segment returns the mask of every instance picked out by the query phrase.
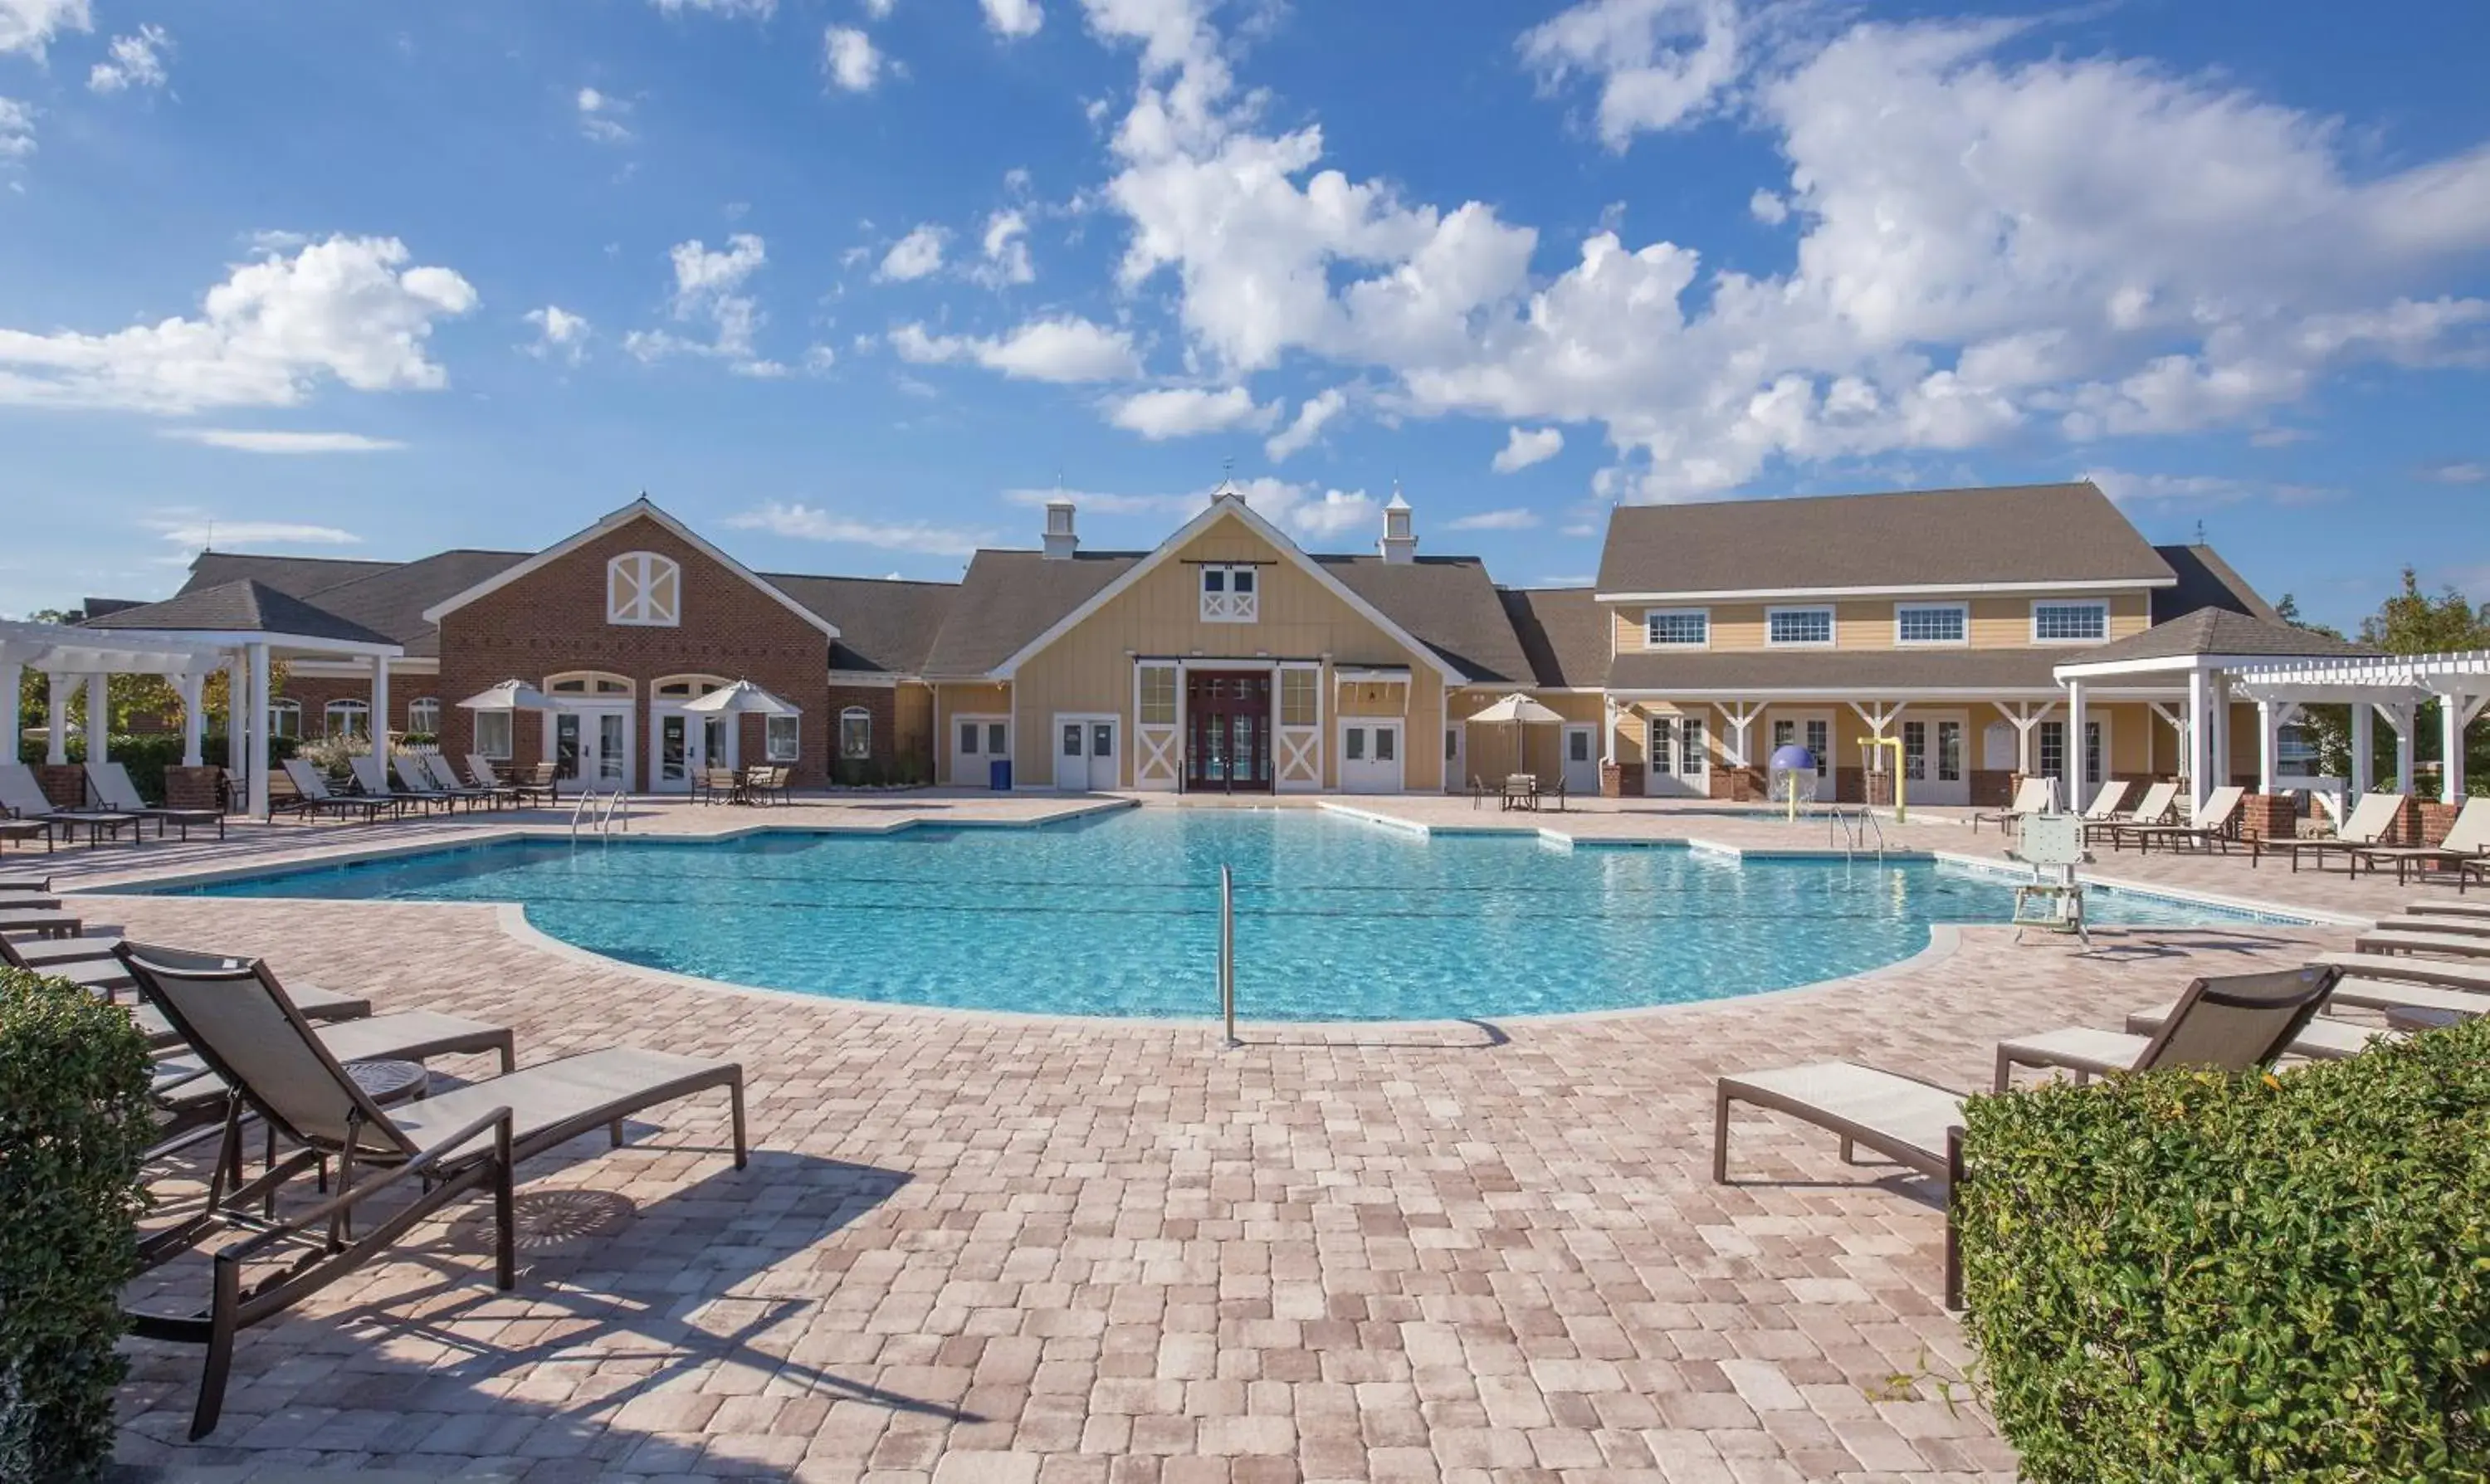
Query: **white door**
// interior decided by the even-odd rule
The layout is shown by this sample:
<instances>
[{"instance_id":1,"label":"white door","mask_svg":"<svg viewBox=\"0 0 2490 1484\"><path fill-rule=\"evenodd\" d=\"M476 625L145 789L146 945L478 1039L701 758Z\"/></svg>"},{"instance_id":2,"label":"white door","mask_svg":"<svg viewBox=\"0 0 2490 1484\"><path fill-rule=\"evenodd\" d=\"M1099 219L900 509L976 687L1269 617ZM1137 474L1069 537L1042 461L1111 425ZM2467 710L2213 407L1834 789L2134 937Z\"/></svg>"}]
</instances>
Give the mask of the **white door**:
<instances>
[{"instance_id":1,"label":"white door","mask_svg":"<svg viewBox=\"0 0 2490 1484\"><path fill-rule=\"evenodd\" d=\"M661 793L685 793L702 771L709 768L737 768L737 726L735 718L684 712L679 702L653 702L651 723L651 790Z\"/></svg>"},{"instance_id":2,"label":"white door","mask_svg":"<svg viewBox=\"0 0 2490 1484\"><path fill-rule=\"evenodd\" d=\"M1707 735L1703 716L1685 714L1653 716L1649 721L1646 740L1646 797L1709 797Z\"/></svg>"},{"instance_id":3,"label":"white door","mask_svg":"<svg viewBox=\"0 0 2490 1484\"><path fill-rule=\"evenodd\" d=\"M1397 793L1403 790L1403 725L1399 720L1345 719L1341 724L1340 787L1344 793Z\"/></svg>"},{"instance_id":4,"label":"white door","mask_svg":"<svg viewBox=\"0 0 2490 1484\"><path fill-rule=\"evenodd\" d=\"M1564 725L1562 737L1563 781L1569 795L1592 795L1600 791L1599 762L1596 741L1597 728L1592 724L1568 724Z\"/></svg>"},{"instance_id":5,"label":"white door","mask_svg":"<svg viewBox=\"0 0 2490 1484\"><path fill-rule=\"evenodd\" d=\"M606 791L630 788L633 762L631 712L622 708L577 709L554 713L554 724L547 732L547 760L557 764L561 780L584 789Z\"/></svg>"},{"instance_id":6,"label":"white door","mask_svg":"<svg viewBox=\"0 0 2490 1484\"><path fill-rule=\"evenodd\" d=\"M1966 752L1967 718L1959 713L1924 713L1912 712L1899 724L1899 737L1902 743L1902 769L1906 803L1960 805L1970 802Z\"/></svg>"},{"instance_id":7,"label":"white door","mask_svg":"<svg viewBox=\"0 0 2490 1484\"><path fill-rule=\"evenodd\" d=\"M1010 718L1000 715L955 714L951 724L952 757L951 782L958 787L983 789L989 786L991 762L1010 759Z\"/></svg>"},{"instance_id":8,"label":"white door","mask_svg":"<svg viewBox=\"0 0 2490 1484\"><path fill-rule=\"evenodd\" d=\"M1119 786L1119 719L1110 716L1057 716L1056 723L1057 742L1056 761L1056 786L1061 792L1097 792L1111 790Z\"/></svg>"},{"instance_id":9,"label":"white door","mask_svg":"<svg viewBox=\"0 0 2490 1484\"><path fill-rule=\"evenodd\" d=\"M1805 746L1814 760L1817 784L1814 798L1828 801L1833 800L1835 784L1832 755L1832 718L1830 713L1776 712L1771 718L1771 752L1793 743Z\"/></svg>"}]
</instances>

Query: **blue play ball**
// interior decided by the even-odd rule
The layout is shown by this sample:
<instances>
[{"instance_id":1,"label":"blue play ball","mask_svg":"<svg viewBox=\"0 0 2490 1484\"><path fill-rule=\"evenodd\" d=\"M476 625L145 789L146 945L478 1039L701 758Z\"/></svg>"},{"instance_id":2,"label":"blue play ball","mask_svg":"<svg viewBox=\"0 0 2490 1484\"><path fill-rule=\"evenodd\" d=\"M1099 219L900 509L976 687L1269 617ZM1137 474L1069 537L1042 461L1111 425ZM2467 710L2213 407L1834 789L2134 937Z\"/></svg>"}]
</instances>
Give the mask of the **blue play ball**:
<instances>
[{"instance_id":1,"label":"blue play ball","mask_svg":"<svg viewBox=\"0 0 2490 1484\"><path fill-rule=\"evenodd\" d=\"M1769 761L1772 769L1793 772L1813 772L1816 761L1806 746L1793 743L1781 746L1772 753Z\"/></svg>"}]
</instances>

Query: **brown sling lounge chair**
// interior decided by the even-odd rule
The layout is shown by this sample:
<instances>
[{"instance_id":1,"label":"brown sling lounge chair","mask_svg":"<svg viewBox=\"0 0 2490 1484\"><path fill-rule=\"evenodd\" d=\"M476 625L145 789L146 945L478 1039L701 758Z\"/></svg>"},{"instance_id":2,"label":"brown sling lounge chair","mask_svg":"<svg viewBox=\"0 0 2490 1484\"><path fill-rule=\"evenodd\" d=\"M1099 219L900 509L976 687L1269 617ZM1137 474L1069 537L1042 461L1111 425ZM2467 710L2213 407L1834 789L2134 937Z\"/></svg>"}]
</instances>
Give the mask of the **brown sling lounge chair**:
<instances>
[{"instance_id":1,"label":"brown sling lounge chair","mask_svg":"<svg viewBox=\"0 0 2490 1484\"><path fill-rule=\"evenodd\" d=\"M1731 1106L1741 1102L1788 1115L1838 1134L1844 1162L1851 1161L1854 1146L1865 1146L1916 1172L1948 1183L1945 1298L1950 1308L1960 1308L1961 1271L1952 1194L1963 1176L1961 1142L1965 1094L1916 1078L1849 1062L1832 1062L1720 1078L1716 1094L1715 1182L1726 1183ZM2128 1070L2187 1065L2241 1069L2268 1065L2289 1048L2333 989L2339 972L2317 965L2300 969L2199 979L2191 984Z\"/></svg>"},{"instance_id":2,"label":"brown sling lounge chair","mask_svg":"<svg viewBox=\"0 0 2490 1484\"><path fill-rule=\"evenodd\" d=\"M203 1438L217 1426L237 1331L269 1320L382 1254L411 1228L453 1200L484 1188L494 1194L497 1234L496 1286L513 1287L513 1172L517 1164L603 1125L619 1140L623 1118L708 1088L730 1091L736 1166L747 1163L740 1065L622 1047L566 1057L385 1111L358 1086L262 963L125 942L116 951L147 997L234 1093L206 1200L197 1214L141 1241L142 1272L226 1232L249 1234L214 1251L213 1294L205 1311L131 1314L133 1332L149 1338L203 1344L208 1353L189 1437ZM307 1212L277 1221L263 1217L263 1207L288 1180L325 1160L337 1162L336 1195ZM232 1184L246 1113L255 1114L295 1148L255 1179ZM420 1176L405 1205L372 1210L373 1225L359 1234L353 1219L376 1194L403 1185L409 1176ZM245 1265L282 1264L246 1287Z\"/></svg>"}]
</instances>

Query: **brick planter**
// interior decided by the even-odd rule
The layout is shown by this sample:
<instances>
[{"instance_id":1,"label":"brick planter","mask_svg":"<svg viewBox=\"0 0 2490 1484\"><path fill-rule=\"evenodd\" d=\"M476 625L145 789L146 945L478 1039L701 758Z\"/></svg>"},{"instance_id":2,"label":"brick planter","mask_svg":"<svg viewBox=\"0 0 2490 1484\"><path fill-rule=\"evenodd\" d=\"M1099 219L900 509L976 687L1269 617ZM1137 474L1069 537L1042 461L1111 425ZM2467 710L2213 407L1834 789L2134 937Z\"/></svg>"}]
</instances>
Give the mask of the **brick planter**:
<instances>
[{"instance_id":1,"label":"brick planter","mask_svg":"<svg viewBox=\"0 0 2490 1484\"><path fill-rule=\"evenodd\" d=\"M2289 794L2267 795L2253 794L2244 799L2241 809L2241 834L2244 839L2283 840L2296 837L2298 819L2296 798Z\"/></svg>"},{"instance_id":2,"label":"brick planter","mask_svg":"<svg viewBox=\"0 0 2490 1484\"><path fill-rule=\"evenodd\" d=\"M2413 842L2420 845L2433 846L2443 843L2452 828L2463 807L2462 803L2450 804L2433 800L2408 800L2405 812L2397 821L2398 829L2410 825L2417 829L2418 836Z\"/></svg>"},{"instance_id":3,"label":"brick planter","mask_svg":"<svg viewBox=\"0 0 2490 1484\"><path fill-rule=\"evenodd\" d=\"M1753 769L1731 767L1715 770L1710 775L1708 791L1711 800L1737 802L1748 802L1762 798L1766 787L1759 773Z\"/></svg>"},{"instance_id":4,"label":"brick planter","mask_svg":"<svg viewBox=\"0 0 2490 1484\"><path fill-rule=\"evenodd\" d=\"M46 764L35 765L34 770L46 800L56 808L72 809L82 807L85 801L86 781L82 767L74 764Z\"/></svg>"},{"instance_id":5,"label":"brick planter","mask_svg":"<svg viewBox=\"0 0 2490 1484\"><path fill-rule=\"evenodd\" d=\"M219 809L222 805L220 785L223 770L219 767L172 765L165 768L164 806L178 809Z\"/></svg>"},{"instance_id":6,"label":"brick planter","mask_svg":"<svg viewBox=\"0 0 2490 1484\"><path fill-rule=\"evenodd\" d=\"M1644 769L1642 764L1609 763L1601 764L1601 796L1607 798L1640 797L1644 791Z\"/></svg>"}]
</instances>

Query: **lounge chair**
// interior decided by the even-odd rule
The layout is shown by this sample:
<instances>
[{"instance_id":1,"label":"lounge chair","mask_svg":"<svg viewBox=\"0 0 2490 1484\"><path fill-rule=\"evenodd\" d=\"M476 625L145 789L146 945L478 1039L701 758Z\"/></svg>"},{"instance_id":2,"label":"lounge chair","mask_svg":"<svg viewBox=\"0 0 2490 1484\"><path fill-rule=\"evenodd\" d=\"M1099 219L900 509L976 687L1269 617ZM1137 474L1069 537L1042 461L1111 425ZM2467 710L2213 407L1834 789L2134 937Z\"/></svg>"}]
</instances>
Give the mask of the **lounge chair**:
<instances>
[{"instance_id":1,"label":"lounge chair","mask_svg":"<svg viewBox=\"0 0 2490 1484\"><path fill-rule=\"evenodd\" d=\"M46 977L66 979L114 1003L136 991L136 982L117 954L123 941L119 936L83 936L72 939L41 942L12 942L0 936L0 963ZM323 1022L356 1019L371 1013L369 1000L308 985L296 985L292 991L294 1002L307 1019ZM160 1048L179 1042L180 1036L157 1010L145 1004L132 1003L127 1005L152 1048Z\"/></svg>"},{"instance_id":2,"label":"lounge chair","mask_svg":"<svg viewBox=\"0 0 2490 1484\"><path fill-rule=\"evenodd\" d=\"M88 829L90 845L100 844L104 832L117 833L125 827L134 829L138 822L133 815L107 810L65 809L55 808L43 793L30 767L21 763L0 763L0 806L16 819L43 826L47 832L60 831L73 834L80 826Z\"/></svg>"},{"instance_id":3,"label":"lounge chair","mask_svg":"<svg viewBox=\"0 0 2490 1484\"><path fill-rule=\"evenodd\" d=\"M2376 954L2354 951L2322 953L2315 962L2342 968L2347 975L2360 978L2427 984L2477 994L2490 994L2490 964L2424 958L2409 954Z\"/></svg>"},{"instance_id":4,"label":"lounge chair","mask_svg":"<svg viewBox=\"0 0 2490 1484\"><path fill-rule=\"evenodd\" d=\"M2002 829L2008 829L2026 816L2046 812L2054 802L2054 781L2044 776L2027 776L2019 784L2008 808L1998 811L1976 812L1971 816L1975 833L1983 823L1997 823Z\"/></svg>"},{"instance_id":5,"label":"lounge chair","mask_svg":"<svg viewBox=\"0 0 2490 1484\"><path fill-rule=\"evenodd\" d=\"M2162 824L2151 825L2114 824L2106 828L2114 849L2133 840L2141 853L2148 854L2156 843L2172 849L2184 844L2217 847L2226 855L2246 792L2244 787L2228 785L2215 788L2207 797L2205 807L2187 824Z\"/></svg>"},{"instance_id":6,"label":"lounge chair","mask_svg":"<svg viewBox=\"0 0 2490 1484\"><path fill-rule=\"evenodd\" d=\"M447 790L468 794L478 798L481 807L498 808L507 802L515 802L519 791L514 787L478 777L473 781L462 780L446 753L423 754L423 762L427 771L437 784Z\"/></svg>"},{"instance_id":7,"label":"lounge chair","mask_svg":"<svg viewBox=\"0 0 2490 1484\"><path fill-rule=\"evenodd\" d=\"M2161 781L2150 785L2133 809L2117 812L2106 818L2097 820L2087 817L2084 828L2085 843L2089 844L2099 838L2108 837L2115 842L2116 832L2124 829L2167 824L2175 806L2179 785L2174 781Z\"/></svg>"},{"instance_id":8,"label":"lounge chair","mask_svg":"<svg viewBox=\"0 0 2490 1484\"><path fill-rule=\"evenodd\" d=\"M390 800L335 795L329 790L325 777L305 759L286 759L282 765L283 773L296 789L297 797L291 806L295 811L316 815L361 814L367 823L376 821L382 812L394 812L397 806ZM270 814L272 822L276 811L275 801L272 796Z\"/></svg>"},{"instance_id":9,"label":"lounge chair","mask_svg":"<svg viewBox=\"0 0 2490 1484\"><path fill-rule=\"evenodd\" d=\"M16 933L46 939L74 938L82 933L82 920L77 915L64 910L58 898L25 897L0 903L0 938Z\"/></svg>"},{"instance_id":10,"label":"lounge chair","mask_svg":"<svg viewBox=\"0 0 2490 1484\"><path fill-rule=\"evenodd\" d=\"M2490 943L2490 917L2435 914L2415 908L2406 915L2381 918L2372 924L2372 931L2455 934Z\"/></svg>"},{"instance_id":11,"label":"lounge chair","mask_svg":"<svg viewBox=\"0 0 2490 1484\"><path fill-rule=\"evenodd\" d=\"M2087 825L2108 822L2122 817L2122 806L2132 786L2131 782L2125 780L2107 780L2100 784L2092 801L2081 810L2079 816Z\"/></svg>"},{"instance_id":12,"label":"lounge chair","mask_svg":"<svg viewBox=\"0 0 2490 1484\"><path fill-rule=\"evenodd\" d=\"M142 799L123 763L108 760L101 763L90 761L84 765L88 787L104 809L157 821L160 839L167 825L178 827L185 841L189 827L214 825L219 840L224 839L225 814L221 809L150 806Z\"/></svg>"},{"instance_id":13,"label":"lounge chair","mask_svg":"<svg viewBox=\"0 0 2490 1484\"><path fill-rule=\"evenodd\" d=\"M2382 954L2428 954L2460 959L2490 959L2490 938L2469 933L2433 931L2428 929L2388 928L2381 926L2359 935L2355 942L2355 952Z\"/></svg>"},{"instance_id":14,"label":"lounge chair","mask_svg":"<svg viewBox=\"0 0 2490 1484\"><path fill-rule=\"evenodd\" d=\"M558 803L558 791L549 773L541 778L522 778L503 779L490 761L476 752L467 755L468 771L478 786L495 789L507 793L518 806L525 807L533 797L540 795L550 803Z\"/></svg>"},{"instance_id":15,"label":"lounge chair","mask_svg":"<svg viewBox=\"0 0 2490 1484\"><path fill-rule=\"evenodd\" d=\"M2456 917L2474 920L2490 920L2490 903L2477 903L2425 899L2407 904L2406 913L2419 916Z\"/></svg>"},{"instance_id":16,"label":"lounge chair","mask_svg":"<svg viewBox=\"0 0 2490 1484\"><path fill-rule=\"evenodd\" d=\"M349 768L362 796L389 800L400 811L420 805L428 813L438 809L455 809L456 802L433 788L427 781L419 781L420 786L391 786L390 764L378 755L368 753L349 758Z\"/></svg>"},{"instance_id":17,"label":"lounge chair","mask_svg":"<svg viewBox=\"0 0 2490 1484\"><path fill-rule=\"evenodd\" d=\"M1731 1105L1741 1102L1789 1115L1839 1135L1842 1159L1849 1163L1855 1146L1865 1146L1916 1172L1947 1181L1946 1302L1959 1308L1961 1273L1952 1194L1962 1178L1963 1094L1919 1078L1838 1061L1721 1078L1717 1085L1714 1180L1726 1184ZM2317 966L2196 980L2188 986L2158 1032L2145 1045L2128 1070L2188 1066L2244 1069L2268 1065L2290 1047L2334 987L2338 974Z\"/></svg>"},{"instance_id":18,"label":"lounge chair","mask_svg":"<svg viewBox=\"0 0 2490 1484\"><path fill-rule=\"evenodd\" d=\"M2490 859L2490 796L2469 798L2442 842L2433 846L2372 845L2355 851L2352 869L2356 875L2363 863L2375 872L2383 861L2393 863L2399 887L2406 885L2408 871L2417 867L2439 866L2453 870L2461 890L2470 865Z\"/></svg>"},{"instance_id":19,"label":"lounge chair","mask_svg":"<svg viewBox=\"0 0 2490 1484\"><path fill-rule=\"evenodd\" d=\"M0 816L0 848L4 848L6 842L14 840L30 840L40 836L44 840L47 854L54 848L53 831L49 826L40 821L21 820L11 817Z\"/></svg>"},{"instance_id":20,"label":"lounge chair","mask_svg":"<svg viewBox=\"0 0 2490 1484\"><path fill-rule=\"evenodd\" d=\"M323 1048L339 1063L378 1060L421 1062L443 1056L493 1054L503 1074L511 1072L514 1062L513 1035L507 1028L427 1010L414 1010L331 1021L313 1028ZM157 1130L157 1154L186 1143L196 1130L224 1121L230 1111L231 1087L195 1052L179 1045L159 1053L154 1063L152 1091L165 1119Z\"/></svg>"},{"instance_id":21,"label":"lounge chair","mask_svg":"<svg viewBox=\"0 0 2490 1484\"><path fill-rule=\"evenodd\" d=\"M516 1165L601 1126L619 1142L623 1118L704 1090L723 1088L730 1093L736 1166L747 1163L741 1067L736 1063L621 1048L559 1059L386 1110L357 1087L262 961L229 959L129 943L118 950L151 1003L179 1030L208 1067L235 1089L217 1169L199 1212L141 1242L140 1268L153 1267L227 1231L250 1234L215 1251L214 1294L205 1312L132 1314L132 1331L145 1337L203 1344L208 1353L189 1437L201 1439L217 1426L237 1331L272 1318L379 1255L412 1227L453 1200L490 1189L495 1201L497 1287L514 1286L513 1202ZM337 1162L337 1194L308 1212L278 1222L261 1219L261 1205L302 1171L332 1158ZM228 1186L224 1169L239 1162L242 1119L248 1111L297 1147L255 1179ZM351 1223L371 1197L420 1176L408 1202L389 1208L360 1235ZM244 1283L244 1266L281 1256L291 1263L261 1282Z\"/></svg>"},{"instance_id":22,"label":"lounge chair","mask_svg":"<svg viewBox=\"0 0 2490 1484\"><path fill-rule=\"evenodd\" d=\"M2353 855L2352 871L2357 875L2358 852L2384 843L2386 832L2394 827L2408 799L2402 793L2371 793L2363 797L2333 837L2303 839L2259 839L2251 842L2251 862L2253 867L2266 852L2287 855L2296 873L2302 856L2316 856L2321 861L2328 853L2341 852Z\"/></svg>"},{"instance_id":23,"label":"lounge chair","mask_svg":"<svg viewBox=\"0 0 2490 1484\"><path fill-rule=\"evenodd\" d=\"M410 790L424 790L427 797L436 795L446 800L473 808L491 804L496 800L495 791L471 787L461 782L452 772L445 779L442 775L449 766L439 754L416 754L400 752L392 756L392 765L400 782Z\"/></svg>"}]
</instances>

